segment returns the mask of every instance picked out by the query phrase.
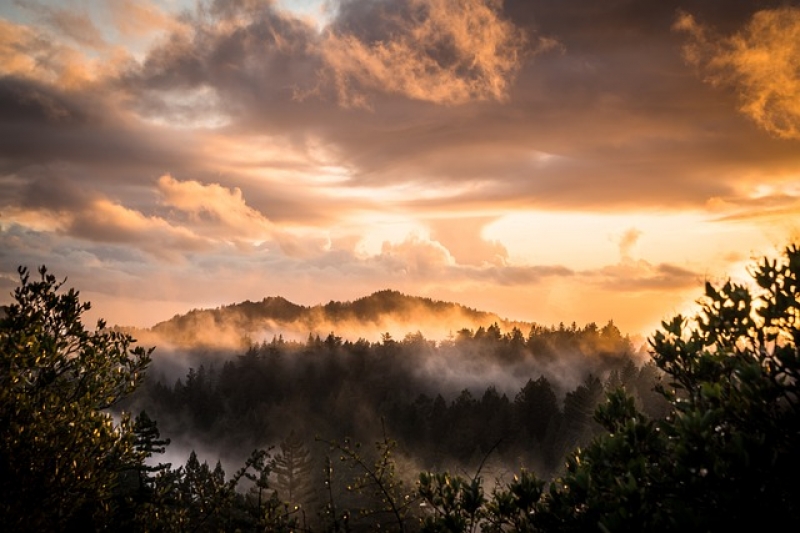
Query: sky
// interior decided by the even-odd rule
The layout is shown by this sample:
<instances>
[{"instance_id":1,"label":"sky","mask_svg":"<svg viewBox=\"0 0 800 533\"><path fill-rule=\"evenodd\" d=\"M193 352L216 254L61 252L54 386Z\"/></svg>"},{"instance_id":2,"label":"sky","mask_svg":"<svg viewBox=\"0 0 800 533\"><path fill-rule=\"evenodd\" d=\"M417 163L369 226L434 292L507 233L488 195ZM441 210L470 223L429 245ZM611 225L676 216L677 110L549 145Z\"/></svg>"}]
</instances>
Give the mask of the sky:
<instances>
[{"instance_id":1,"label":"sky","mask_svg":"<svg viewBox=\"0 0 800 533\"><path fill-rule=\"evenodd\" d=\"M279 295L303 305L355 299L384 288L449 301L544 325L614 321L624 333L647 336L666 318L693 309L705 281L744 280L755 258L775 255L800 237L800 2L739 0L566 0L6 0L0 4L0 303L10 302L21 264L33 270L43 265L93 303L92 315L114 324L147 327L184 311Z\"/></svg>"}]
</instances>

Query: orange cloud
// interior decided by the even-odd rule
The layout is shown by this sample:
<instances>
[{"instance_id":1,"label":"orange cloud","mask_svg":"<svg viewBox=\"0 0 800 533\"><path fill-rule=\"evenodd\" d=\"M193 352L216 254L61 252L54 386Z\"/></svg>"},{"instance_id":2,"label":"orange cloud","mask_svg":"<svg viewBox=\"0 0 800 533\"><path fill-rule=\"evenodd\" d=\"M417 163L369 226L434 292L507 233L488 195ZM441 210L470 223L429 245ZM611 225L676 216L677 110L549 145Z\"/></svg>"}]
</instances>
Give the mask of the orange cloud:
<instances>
[{"instance_id":1,"label":"orange cloud","mask_svg":"<svg viewBox=\"0 0 800 533\"><path fill-rule=\"evenodd\" d=\"M463 265L481 266L489 264L500 267L505 266L508 262L508 250L500 241L485 238L482 234L484 228L494 220L490 217L473 217L435 220L430 222L432 239L439 241L449 250L456 262Z\"/></svg>"},{"instance_id":2,"label":"orange cloud","mask_svg":"<svg viewBox=\"0 0 800 533\"><path fill-rule=\"evenodd\" d=\"M70 234L96 241L105 242L134 244L153 256L171 261L181 260L181 252L209 249L208 242L196 235L186 228L173 226L167 221L158 217L148 217L141 213L105 199L96 199L87 210L74 214L68 230Z\"/></svg>"},{"instance_id":3,"label":"orange cloud","mask_svg":"<svg viewBox=\"0 0 800 533\"><path fill-rule=\"evenodd\" d=\"M247 204L241 190L237 187L230 189L217 183L205 184L192 180L180 181L169 175L164 175L158 181L158 190L165 204L187 214L190 219L185 223L198 234L213 240L232 243L243 252L252 251L262 246L266 241L275 242L286 256L297 258L311 258L330 249L330 241L328 236L319 231L302 231L296 228L278 227L263 214Z\"/></svg>"},{"instance_id":4,"label":"orange cloud","mask_svg":"<svg viewBox=\"0 0 800 533\"><path fill-rule=\"evenodd\" d=\"M781 138L800 139L800 7L785 7L756 12L743 30L729 37L719 37L688 14L681 14L674 27L689 34L689 41L684 50L684 55L689 62L699 68L709 82L719 85L735 87L739 93L741 103L740 110L766 131Z\"/></svg>"},{"instance_id":5,"label":"orange cloud","mask_svg":"<svg viewBox=\"0 0 800 533\"><path fill-rule=\"evenodd\" d=\"M266 239L274 229L272 223L259 212L247 205L239 188L229 189L218 184L203 184L194 180L180 181L167 174L158 179L158 188L166 204L189 214L193 222L204 227L206 232L219 237L233 235L239 238Z\"/></svg>"},{"instance_id":6,"label":"orange cloud","mask_svg":"<svg viewBox=\"0 0 800 533\"><path fill-rule=\"evenodd\" d=\"M112 53L107 61L100 61L87 55L76 49L59 42L40 30L23 25L13 23L0 18L0 75L9 75L54 85L63 90L73 91L86 88L88 84L112 72L127 58L127 54L122 58Z\"/></svg>"},{"instance_id":7,"label":"orange cloud","mask_svg":"<svg viewBox=\"0 0 800 533\"><path fill-rule=\"evenodd\" d=\"M629 258L631 250L636 244L642 233L642 232L635 228L629 228L622 236L619 243L620 253L623 258Z\"/></svg>"},{"instance_id":8,"label":"orange cloud","mask_svg":"<svg viewBox=\"0 0 800 533\"><path fill-rule=\"evenodd\" d=\"M440 272L447 267L455 264L454 260L447 249L436 241L425 240L413 235L402 242L394 244L387 241L383 243L380 258L392 264L392 270L400 271L404 274L428 276Z\"/></svg>"},{"instance_id":9,"label":"orange cloud","mask_svg":"<svg viewBox=\"0 0 800 533\"><path fill-rule=\"evenodd\" d=\"M559 265L509 265L504 262L493 264L483 260L480 265L459 263L446 246L438 241L412 233L399 243L384 242L380 254L366 260L368 264L378 265L384 270L403 279L420 281L424 283L485 286L485 283L519 286L536 285L546 278L560 278L574 276L574 271Z\"/></svg>"},{"instance_id":10,"label":"orange cloud","mask_svg":"<svg viewBox=\"0 0 800 533\"><path fill-rule=\"evenodd\" d=\"M175 18L171 17L151 1L145 0L111 0L108 5L116 27L125 36L138 37L169 29L178 30L180 23Z\"/></svg>"},{"instance_id":11,"label":"orange cloud","mask_svg":"<svg viewBox=\"0 0 800 533\"><path fill-rule=\"evenodd\" d=\"M15 24L0 18L0 74L30 77L37 71L41 64L36 55L42 55L50 49L43 41L37 32L26 26Z\"/></svg>"},{"instance_id":12,"label":"orange cloud","mask_svg":"<svg viewBox=\"0 0 800 533\"><path fill-rule=\"evenodd\" d=\"M500 1L472 0L407 0L412 17L395 17L392 23L398 25L391 35L383 40L369 42L351 33L328 32L321 45L321 53L337 87L340 103L353 106L366 105L366 101L353 84L402 95L412 99L442 104L462 104L472 100L504 100L510 83L519 67L526 36L511 22L503 19L498 14Z\"/></svg>"}]
</instances>

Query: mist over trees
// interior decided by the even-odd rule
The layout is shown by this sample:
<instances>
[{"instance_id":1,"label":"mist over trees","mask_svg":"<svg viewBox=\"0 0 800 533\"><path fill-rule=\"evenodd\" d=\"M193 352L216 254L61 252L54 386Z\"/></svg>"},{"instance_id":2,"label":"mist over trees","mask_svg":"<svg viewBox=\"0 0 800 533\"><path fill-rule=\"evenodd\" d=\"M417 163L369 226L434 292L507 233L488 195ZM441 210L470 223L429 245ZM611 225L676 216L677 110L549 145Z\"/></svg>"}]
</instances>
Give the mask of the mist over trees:
<instances>
[{"instance_id":1,"label":"mist over trees","mask_svg":"<svg viewBox=\"0 0 800 533\"><path fill-rule=\"evenodd\" d=\"M346 341L334 334L301 342L280 339L256 344L219 366L202 364L170 384L156 374L141 382L151 354L126 333L107 329L101 321L93 332L82 326L81 315L89 307L42 268L37 282L22 268L14 302L0 320L0 507L4 525L15 531L69 530L176 531L400 531L453 532L480 531L720 531L773 523L797 523L800 434L800 248L790 245L780 260L765 259L753 268L753 288L728 282L718 287L707 284L696 317L676 316L651 338L652 361L639 361L614 325L502 331L499 326L462 330L446 342L434 343L415 333L397 341L387 334L380 342ZM452 361L463 359L467 374L497 368L539 371L515 381L492 382L503 373L488 373L458 390L438 391L436 376ZM177 466L161 460L180 439L241 455L233 470L192 450ZM555 381L560 355L570 353L569 363L593 361L564 381ZM440 363L418 371L424 360Z\"/></svg>"},{"instance_id":2,"label":"mist over trees","mask_svg":"<svg viewBox=\"0 0 800 533\"><path fill-rule=\"evenodd\" d=\"M191 436L187 442L218 453L243 456L256 446L276 446L291 434L313 444L315 437L371 442L379 438L382 426L400 443L400 449L421 468L475 468L491 449L491 467L504 470L525 467L549 474L555 472L566 452L587 441L598 428L591 416L606 391L622 386L631 392L642 409L654 416L664 415L666 402L652 391L659 375L653 364L637 364L630 341L611 323L604 326L533 328L526 337L516 328L504 334L497 325L459 332L453 339L438 343L426 340L421 334L409 334L399 342L387 336L380 342L342 340L331 332L324 340L312 335L305 343L275 339L251 346L247 351L221 364L203 364L170 383L153 375L131 398L131 409L152 412L168 435Z\"/></svg>"},{"instance_id":3,"label":"mist over trees","mask_svg":"<svg viewBox=\"0 0 800 533\"><path fill-rule=\"evenodd\" d=\"M211 309L195 309L159 323L148 329L133 328L128 331L141 340L157 344L159 348L203 350L246 349L252 340L269 340L273 335L302 342L308 335L325 337L332 331L343 337L353 339L361 338L378 340L385 332L400 338L411 332L418 332L430 338L441 339L462 328L475 329L495 324L507 331L515 327L527 332L533 324L506 320L495 314L476 310L459 304L403 294L393 290L382 290L349 302L334 301L312 306L299 305L280 297L268 297L258 301L246 301Z\"/></svg>"}]
</instances>

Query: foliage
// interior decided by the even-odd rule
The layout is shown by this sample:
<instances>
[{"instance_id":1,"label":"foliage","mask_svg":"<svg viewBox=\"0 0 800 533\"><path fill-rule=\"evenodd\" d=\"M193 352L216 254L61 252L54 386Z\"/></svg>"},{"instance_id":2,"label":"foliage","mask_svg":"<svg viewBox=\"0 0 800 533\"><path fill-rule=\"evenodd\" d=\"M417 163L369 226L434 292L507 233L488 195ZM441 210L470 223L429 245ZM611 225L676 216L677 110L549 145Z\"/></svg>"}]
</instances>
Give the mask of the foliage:
<instances>
[{"instance_id":1,"label":"foliage","mask_svg":"<svg viewBox=\"0 0 800 533\"><path fill-rule=\"evenodd\" d=\"M425 507L430 509L428 516L424 516L422 531L431 533L455 531L462 532L475 532L485 513L482 508L486 502L484 495L480 477L476 476L469 482L460 476L452 476L449 472L437 473L422 472L419 479L419 494L425 501Z\"/></svg>"},{"instance_id":2,"label":"foliage","mask_svg":"<svg viewBox=\"0 0 800 533\"><path fill-rule=\"evenodd\" d=\"M679 316L664 324L664 331L656 334L652 341L655 362L669 374L674 391L664 391L675 405L675 414L660 428L667 446L662 475L673 488L667 496L674 506L666 511L670 522L679 523L687 521L687 514L698 514L707 524L752 524L765 515L788 524L800 518L800 491L797 487L800 463L797 451L800 447L800 311L800 250L796 245L786 248L782 262L765 258L751 271L758 293L754 297L746 286L728 282L718 289L707 283L699 315L690 322ZM692 498L691 513L686 508Z\"/></svg>"},{"instance_id":3,"label":"foliage","mask_svg":"<svg viewBox=\"0 0 800 533\"><path fill-rule=\"evenodd\" d=\"M313 465L310 452L305 446L302 439L293 431L280 444L280 451L274 458L272 470L276 478L275 488L282 499L292 507L298 509L313 501L315 497L312 474Z\"/></svg>"},{"instance_id":4,"label":"foliage","mask_svg":"<svg viewBox=\"0 0 800 533\"><path fill-rule=\"evenodd\" d=\"M139 455L139 470L143 485L148 485L152 479L148 478L150 474L161 472L170 468L171 464L158 463L157 465L149 465L145 462L156 454L163 454L171 441L169 438L161 438L160 432L156 421L150 418L144 409L135 419L133 427L134 439L134 446Z\"/></svg>"},{"instance_id":5,"label":"foliage","mask_svg":"<svg viewBox=\"0 0 800 533\"><path fill-rule=\"evenodd\" d=\"M215 531L257 527L264 531L291 530L296 522L275 495L254 504L236 489L242 480L268 479L271 463L265 450L256 450L241 469L228 479L219 462L213 470L192 453L185 466L173 470L170 464L146 464L153 454L163 453L170 440L161 438L157 423L142 411L133 422L127 413L110 411L140 384L152 350L136 347L130 335L107 328L101 319L93 332L85 329L81 317L91 306L80 302L77 290L61 291L62 285L42 267L38 281L32 281L27 269L19 268L21 284L14 292L15 303L5 308L0 323L0 515L6 531L92 531L113 528L123 531Z\"/></svg>"},{"instance_id":6,"label":"foliage","mask_svg":"<svg viewBox=\"0 0 800 533\"><path fill-rule=\"evenodd\" d=\"M135 531L194 532L237 531L297 531L299 522L294 510L280 500L276 491L271 490L268 482L273 464L266 450L254 450L243 466L229 478L218 461L213 469L205 461L201 463L193 450L185 465L175 470L168 468L160 471L152 480L153 491L149 493L150 497L136 505ZM245 482L250 482L250 491L240 490Z\"/></svg>"},{"instance_id":7,"label":"foliage","mask_svg":"<svg viewBox=\"0 0 800 533\"><path fill-rule=\"evenodd\" d=\"M568 455L564 473L543 492L539 482L531 482L525 501L510 497L520 486L497 492L478 513L483 513L487 531L716 531L754 528L765 523L797 523L800 518L800 491L797 484L800 473L800 415L798 411L800 364L800 249L790 245L782 262L765 259L752 273L758 291L754 297L747 286L728 282L718 289L707 283L699 314L689 321L680 315L664 323L651 340L654 362L669 376L668 384L659 390L672 404L672 412L664 419L650 419L638 411L632 398L621 389L610 393L594 417L606 430L586 447ZM441 513L432 531L466 531L462 522L452 521L453 511ZM431 479L423 474L420 485L427 488Z\"/></svg>"},{"instance_id":8,"label":"foliage","mask_svg":"<svg viewBox=\"0 0 800 533\"><path fill-rule=\"evenodd\" d=\"M0 321L0 514L6 527L16 531L62 530L68 527L89 527L111 511L119 494L118 474L125 466L137 461L132 423L126 415L116 422L108 410L140 382L149 359L149 350L133 346L134 340L129 336L106 328L101 320L93 332L85 328L80 318L90 307L88 303L80 303L76 290L58 293L62 285L42 267L39 271L40 279L34 282L25 268L19 268L21 284L14 292L15 301Z\"/></svg>"},{"instance_id":9,"label":"foliage","mask_svg":"<svg viewBox=\"0 0 800 533\"><path fill-rule=\"evenodd\" d=\"M301 440L290 435L273 461L265 450L257 450L230 479L219 464L212 469L193 453L183 467L144 464L167 446L154 421L142 412L133 424L126 415L116 424L106 410L134 388L149 358L149 351L131 347L131 338L105 329L102 321L94 333L84 330L79 317L89 304L80 304L74 291L57 296L60 285L42 269L40 282L31 282L23 269L15 303L0 323L2 358L0 424L0 504L6 525L14 530L100 529L113 523L123 530L180 531L349 531L358 529L466 533L604 531L720 531L800 521L800 309L800 248L790 245L781 260L765 259L753 269L754 288L728 281L718 288L707 283L697 317L666 320L650 340L653 363L638 370L625 362L611 367L604 381L592 374L565 395L562 409L547 377L529 381L511 401L490 387L479 401L466 389L449 404L441 397L389 397L379 373L400 364L407 346L428 352L438 349L417 336L376 345L347 343L332 334L324 341L311 338L303 353L313 361L297 374L321 394L313 408L331 414L323 405L355 406L370 400L387 410L391 422L408 436L471 447L473 454L489 444L484 434L517 426L530 447L585 445L568 453L562 470L549 483L524 468L508 484L498 481L488 495L479 474L469 478L436 469L422 473L414 487L399 472L397 442L387 437L386 426L374 450L365 450L352 439L324 441L345 467L348 505L342 505L329 457L322 472L328 493L321 523L308 524L288 501L307 489L293 477L310 478L313 463ZM172 390L163 387L155 397L195 399L224 412L232 405L247 409L247 420L259 420L259 412L238 377L246 376L263 389L270 369L282 369L281 349L273 345L264 355L252 350L218 374L200 368ZM474 333L461 332L453 344L481 343L511 361L547 335L576 340L564 327L525 340L517 331L506 337L496 327ZM643 389L660 371L666 378L657 389L669 408L650 409L665 416L650 416L643 411L656 403ZM334 387L331 377L348 374L363 378L364 395ZM617 342L618 333L611 323L601 330L587 328L586 337ZM124 473L133 470L139 480L129 491ZM215 427L215 419L193 417L198 426ZM366 372L369 354L375 355L375 373ZM290 497L284 498L270 483L271 476ZM503 440L489 450L502 452Z\"/></svg>"},{"instance_id":10,"label":"foliage","mask_svg":"<svg viewBox=\"0 0 800 533\"><path fill-rule=\"evenodd\" d=\"M340 461L354 471L354 475L347 485L347 491L366 497L359 506L357 520L365 520L381 529L403 532L408 531L410 519L413 515L413 506L416 500L416 493L413 488L408 488L405 482L397 472L397 463L393 453L398 443L386 436L384 427L384 437L375 443L375 455L373 459L362 453L361 444L347 439L342 443L331 441L325 441L329 446L330 450L338 453ZM347 513L348 521L351 513Z\"/></svg>"}]
</instances>

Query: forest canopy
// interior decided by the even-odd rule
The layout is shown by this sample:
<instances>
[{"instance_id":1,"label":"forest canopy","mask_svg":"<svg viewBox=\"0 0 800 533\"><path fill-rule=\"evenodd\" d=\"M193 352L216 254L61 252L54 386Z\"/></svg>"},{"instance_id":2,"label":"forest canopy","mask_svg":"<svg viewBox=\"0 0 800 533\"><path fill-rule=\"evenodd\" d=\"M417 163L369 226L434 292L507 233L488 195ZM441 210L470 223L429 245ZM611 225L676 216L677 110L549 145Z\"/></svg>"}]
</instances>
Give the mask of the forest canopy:
<instances>
[{"instance_id":1,"label":"forest canopy","mask_svg":"<svg viewBox=\"0 0 800 533\"><path fill-rule=\"evenodd\" d=\"M172 386L157 377L143 379L152 355L128 334L108 328L101 320L93 331L82 325L82 314L90 307L42 267L36 280L22 267L19 286L0 323L0 507L6 526L16 531L120 529L126 531L346 531L383 529L401 531L719 531L765 523L796 523L799 517L800 434L800 249L793 244L777 259L765 258L753 267L751 284L706 284L696 316L667 319L649 341L651 360L643 365L630 356L629 345L616 328L547 328L524 335L490 326L480 331L465 330L443 347L416 335L374 343L344 341L335 335L302 343L262 342L217 368L193 368ZM560 350L546 350L588 337L603 339L601 363L572 384L556 386L544 373L532 375L510 394L490 386L445 396L432 389L436 380L411 382L407 364L462 344L475 356L511 366L526 358L558 359ZM160 432L192 432L196 442L225 440L254 448L231 475L219 461L212 467L192 450L184 464L174 467L157 459L172 445Z\"/></svg>"}]
</instances>

